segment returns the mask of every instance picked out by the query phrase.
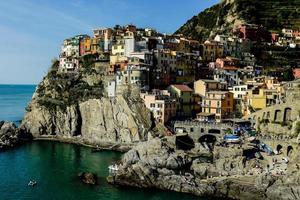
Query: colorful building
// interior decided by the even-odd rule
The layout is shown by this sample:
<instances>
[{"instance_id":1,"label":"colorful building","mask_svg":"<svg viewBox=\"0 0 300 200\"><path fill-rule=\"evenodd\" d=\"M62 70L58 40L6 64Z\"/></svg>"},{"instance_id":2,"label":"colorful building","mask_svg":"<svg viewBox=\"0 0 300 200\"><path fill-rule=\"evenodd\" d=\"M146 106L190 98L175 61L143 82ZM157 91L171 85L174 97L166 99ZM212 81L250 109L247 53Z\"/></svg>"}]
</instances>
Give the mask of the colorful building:
<instances>
[{"instance_id":1,"label":"colorful building","mask_svg":"<svg viewBox=\"0 0 300 200\"><path fill-rule=\"evenodd\" d=\"M222 119L230 118L233 117L233 112L234 104L233 93L226 91L208 91L202 101L202 111L203 113L214 114L216 122L221 122Z\"/></svg>"},{"instance_id":2,"label":"colorful building","mask_svg":"<svg viewBox=\"0 0 300 200\"><path fill-rule=\"evenodd\" d=\"M211 80L201 79L199 80L194 82L194 90L195 94L197 94L203 97L206 96L206 93L213 90L227 90L227 86L226 83L222 83L218 81L214 80Z\"/></svg>"},{"instance_id":3,"label":"colorful building","mask_svg":"<svg viewBox=\"0 0 300 200\"><path fill-rule=\"evenodd\" d=\"M169 92L165 90L154 90L150 93L141 93L140 95L141 97L144 101L146 107L153 113L153 117L154 117L156 121L163 124L167 122L172 118L176 116L176 112L177 108L176 100L172 98L171 97Z\"/></svg>"},{"instance_id":4,"label":"colorful building","mask_svg":"<svg viewBox=\"0 0 300 200\"><path fill-rule=\"evenodd\" d=\"M224 48L223 44L220 43L215 41L205 41L204 44L201 45L201 56L204 61L208 62L212 62L216 60L218 58L223 57L224 52Z\"/></svg>"}]
</instances>

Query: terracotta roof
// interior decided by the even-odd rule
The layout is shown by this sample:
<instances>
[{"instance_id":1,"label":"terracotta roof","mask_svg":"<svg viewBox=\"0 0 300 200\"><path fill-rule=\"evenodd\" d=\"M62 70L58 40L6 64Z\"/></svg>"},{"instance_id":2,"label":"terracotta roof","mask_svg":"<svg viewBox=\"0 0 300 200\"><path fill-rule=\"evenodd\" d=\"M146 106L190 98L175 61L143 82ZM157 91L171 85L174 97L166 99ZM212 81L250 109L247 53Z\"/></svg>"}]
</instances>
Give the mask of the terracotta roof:
<instances>
[{"instance_id":1,"label":"terracotta roof","mask_svg":"<svg viewBox=\"0 0 300 200\"><path fill-rule=\"evenodd\" d=\"M173 85L171 86L175 87L181 91L186 92L192 92L193 90L189 87L186 85Z\"/></svg>"}]
</instances>

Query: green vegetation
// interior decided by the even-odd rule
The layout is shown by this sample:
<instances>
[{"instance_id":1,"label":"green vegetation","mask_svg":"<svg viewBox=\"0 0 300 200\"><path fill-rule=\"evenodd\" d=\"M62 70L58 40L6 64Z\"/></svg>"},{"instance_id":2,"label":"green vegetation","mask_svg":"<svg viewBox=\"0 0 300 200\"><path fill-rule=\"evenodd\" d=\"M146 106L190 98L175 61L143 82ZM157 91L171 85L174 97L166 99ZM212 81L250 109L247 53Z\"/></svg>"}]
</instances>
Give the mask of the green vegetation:
<instances>
[{"instance_id":1,"label":"green vegetation","mask_svg":"<svg viewBox=\"0 0 300 200\"><path fill-rule=\"evenodd\" d=\"M236 0L230 3L228 3L224 0L216 5L203 11L197 17L196 15L180 28L176 33L180 33L203 41L210 36L211 31L214 33L228 33L233 27L234 21L229 23L226 19L236 17L237 20L251 24L263 25L265 27L269 30L278 31L285 27L287 28L300 29L300 8L300 0L288 0L290 1L276 0L271 1L269 0Z\"/></svg>"},{"instance_id":2,"label":"green vegetation","mask_svg":"<svg viewBox=\"0 0 300 200\"><path fill-rule=\"evenodd\" d=\"M82 71L77 73L60 73L58 69L59 63L56 59L53 61L48 73L42 82L37 89L38 99L38 103L42 106L46 107L50 110L54 110L58 108L62 109L66 109L66 107L71 105L75 105L82 101L85 101L92 98L100 99L103 95L104 89L103 85L102 80L98 80L96 84L89 85L85 80L84 82L84 77L92 75L96 72L93 66L92 57L86 56L81 60L82 64Z\"/></svg>"}]
</instances>

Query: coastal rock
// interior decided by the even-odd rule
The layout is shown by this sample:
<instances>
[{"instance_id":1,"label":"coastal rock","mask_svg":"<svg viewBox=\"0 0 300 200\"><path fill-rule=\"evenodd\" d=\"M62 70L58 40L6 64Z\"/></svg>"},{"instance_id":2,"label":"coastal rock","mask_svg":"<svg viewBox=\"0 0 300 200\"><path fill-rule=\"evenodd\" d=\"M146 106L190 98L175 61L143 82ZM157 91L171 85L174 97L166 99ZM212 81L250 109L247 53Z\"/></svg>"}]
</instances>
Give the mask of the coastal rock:
<instances>
[{"instance_id":1,"label":"coastal rock","mask_svg":"<svg viewBox=\"0 0 300 200\"><path fill-rule=\"evenodd\" d=\"M285 182L280 182L280 179L267 174L255 175L245 175L243 172L252 168L257 161L253 158L254 161L246 161L241 147L230 147L227 149L224 147L216 146L213 152L213 161L197 158L193 160L188 151L177 150L172 144L163 139L156 138L140 144L135 147L124 155L119 170L112 176L108 178L108 181L113 184L131 186L142 188L157 188L165 190L170 190L178 192L189 193L200 196L206 197L254 200L267 199L271 199L278 194L282 198L287 189L288 183L297 182L296 180L292 180L290 176L286 178ZM290 191L286 197L289 197L293 191L297 193L296 186ZM280 194L275 193L276 188L279 188Z\"/></svg>"},{"instance_id":2,"label":"coastal rock","mask_svg":"<svg viewBox=\"0 0 300 200\"><path fill-rule=\"evenodd\" d=\"M97 183L97 175L92 173L86 172L82 172L78 174L78 176L83 183L91 185L96 185Z\"/></svg>"},{"instance_id":3,"label":"coastal rock","mask_svg":"<svg viewBox=\"0 0 300 200\"><path fill-rule=\"evenodd\" d=\"M43 137L74 138L75 140L90 144L123 144L146 140L150 130L151 123L150 114L144 111L144 120L137 117L141 104L138 104L131 109L123 96L119 96L114 99L105 98L99 99L91 99L76 105L69 106L64 109L58 108L51 110L34 101L30 105L30 112L27 112L21 126L21 130L30 133L36 138Z\"/></svg>"},{"instance_id":4,"label":"coastal rock","mask_svg":"<svg viewBox=\"0 0 300 200\"><path fill-rule=\"evenodd\" d=\"M90 63L83 58L82 68L77 73L61 73L58 69L59 61L54 61L51 68L48 73L37 87L30 104L27 106L25 115L20 127L21 132L30 134L35 138L51 139L53 138L58 140L91 145L96 146L108 146L113 147L116 145L120 148L132 146L137 142L146 141L151 133L155 125L150 112L146 108L135 87L121 87L118 91L115 97L108 97L107 86L111 78L99 72L107 67L109 63L103 62L100 67L95 63Z\"/></svg>"},{"instance_id":5,"label":"coastal rock","mask_svg":"<svg viewBox=\"0 0 300 200\"><path fill-rule=\"evenodd\" d=\"M10 123L12 122L7 122L1 121L0 124L0 150L2 149L6 149L11 148L15 146L20 143L20 135L15 125L16 124Z\"/></svg>"}]
</instances>

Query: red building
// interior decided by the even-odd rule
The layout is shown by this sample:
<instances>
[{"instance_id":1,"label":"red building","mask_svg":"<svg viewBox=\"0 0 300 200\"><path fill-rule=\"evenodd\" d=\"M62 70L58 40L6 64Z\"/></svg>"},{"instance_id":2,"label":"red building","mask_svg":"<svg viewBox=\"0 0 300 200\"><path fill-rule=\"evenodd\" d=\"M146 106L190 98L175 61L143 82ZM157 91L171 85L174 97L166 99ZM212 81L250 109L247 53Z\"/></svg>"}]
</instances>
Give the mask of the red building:
<instances>
[{"instance_id":1,"label":"red building","mask_svg":"<svg viewBox=\"0 0 300 200\"><path fill-rule=\"evenodd\" d=\"M240 38L252 40L250 41L263 41L270 42L272 38L270 32L267 31L264 27L255 25L241 25L239 29L240 34Z\"/></svg>"}]
</instances>

